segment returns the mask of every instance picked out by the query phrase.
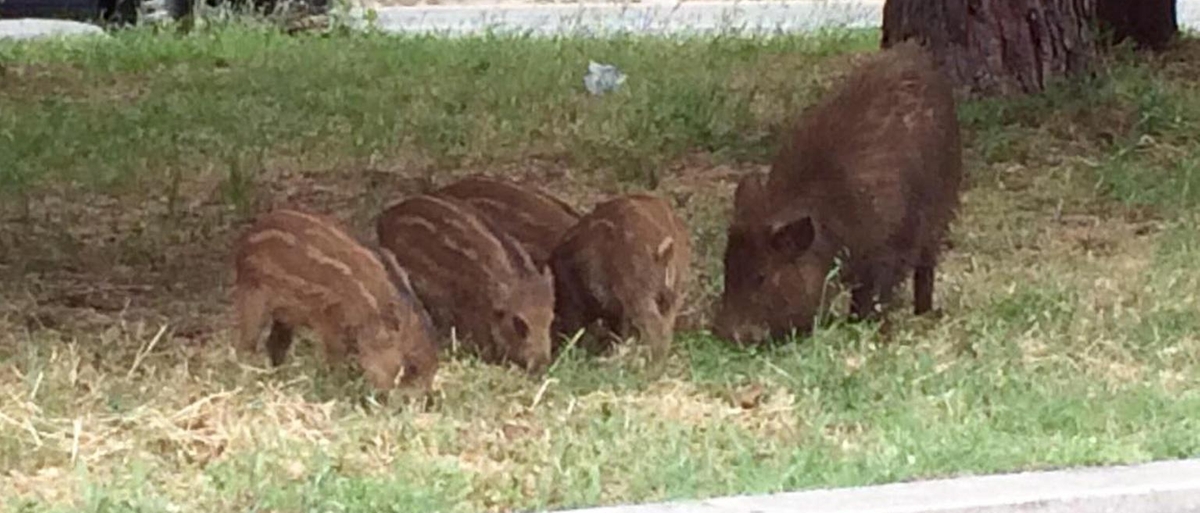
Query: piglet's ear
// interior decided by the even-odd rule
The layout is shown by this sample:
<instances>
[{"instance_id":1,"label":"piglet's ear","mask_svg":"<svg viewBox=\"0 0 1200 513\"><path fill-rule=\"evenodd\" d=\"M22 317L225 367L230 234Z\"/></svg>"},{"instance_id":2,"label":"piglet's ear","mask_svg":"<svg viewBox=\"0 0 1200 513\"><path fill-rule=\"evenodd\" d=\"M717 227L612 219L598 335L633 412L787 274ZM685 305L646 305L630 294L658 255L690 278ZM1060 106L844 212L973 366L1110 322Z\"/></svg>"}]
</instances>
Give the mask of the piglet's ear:
<instances>
[{"instance_id":1,"label":"piglet's ear","mask_svg":"<svg viewBox=\"0 0 1200 513\"><path fill-rule=\"evenodd\" d=\"M399 330L401 326L400 317L397 311L400 305L388 304L381 307L381 319L385 329L393 331Z\"/></svg>"},{"instance_id":2,"label":"piglet's ear","mask_svg":"<svg viewBox=\"0 0 1200 513\"><path fill-rule=\"evenodd\" d=\"M791 257L798 257L805 253L812 245L815 239L815 227L810 216L805 216L794 220L776 224L771 227L770 242L772 248Z\"/></svg>"},{"instance_id":3,"label":"piglet's ear","mask_svg":"<svg viewBox=\"0 0 1200 513\"><path fill-rule=\"evenodd\" d=\"M662 240L656 248L654 253L655 261L660 264L664 264L673 258L675 249L674 238L668 236Z\"/></svg>"},{"instance_id":4,"label":"piglet's ear","mask_svg":"<svg viewBox=\"0 0 1200 513\"><path fill-rule=\"evenodd\" d=\"M522 317L514 315L512 318L512 325L514 332L518 338L524 338L528 336L530 329L528 324Z\"/></svg>"},{"instance_id":5,"label":"piglet's ear","mask_svg":"<svg viewBox=\"0 0 1200 513\"><path fill-rule=\"evenodd\" d=\"M553 286L554 282L554 274L550 265L548 264L543 264L540 270L540 276L543 282Z\"/></svg>"}]
</instances>

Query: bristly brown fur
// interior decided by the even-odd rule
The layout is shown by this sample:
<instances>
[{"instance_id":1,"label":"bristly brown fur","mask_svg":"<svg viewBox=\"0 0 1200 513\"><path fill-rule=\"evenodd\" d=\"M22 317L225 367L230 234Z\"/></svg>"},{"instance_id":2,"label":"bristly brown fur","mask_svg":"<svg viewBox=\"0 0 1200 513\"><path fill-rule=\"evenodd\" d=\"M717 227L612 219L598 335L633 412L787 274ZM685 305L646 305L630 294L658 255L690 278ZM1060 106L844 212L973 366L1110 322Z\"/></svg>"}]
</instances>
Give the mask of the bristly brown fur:
<instances>
[{"instance_id":1,"label":"bristly brown fur","mask_svg":"<svg viewBox=\"0 0 1200 513\"><path fill-rule=\"evenodd\" d=\"M962 173L960 132L952 90L925 50L912 42L878 53L854 71L834 93L804 113L778 155L768 177L748 176L739 184L725 258L727 283L716 325L717 332L728 338L755 341L793 329L810 330L814 314L826 301L825 279L837 255L845 259L841 278L852 288L853 312L857 317L874 317L891 302L892 291L910 269L914 274L915 310L919 314L931 309L934 270L942 241L958 207Z\"/></svg>"},{"instance_id":2,"label":"bristly brown fur","mask_svg":"<svg viewBox=\"0 0 1200 513\"><path fill-rule=\"evenodd\" d=\"M563 201L542 190L497 178L475 175L460 180L435 191L431 194L466 202L483 214L491 223L516 239L539 267L547 262L551 253L564 233L578 222L580 214Z\"/></svg>"},{"instance_id":3,"label":"bristly brown fur","mask_svg":"<svg viewBox=\"0 0 1200 513\"><path fill-rule=\"evenodd\" d=\"M648 194L632 194L601 203L565 235L553 254L551 262L556 281L556 342L599 319L616 336L622 338L636 336L651 349L652 358L659 360L666 356L674 331L674 326L690 280L691 241L687 226L664 199Z\"/></svg>"},{"instance_id":4,"label":"bristly brown fur","mask_svg":"<svg viewBox=\"0 0 1200 513\"><path fill-rule=\"evenodd\" d=\"M411 290L394 283L380 258L351 237L337 222L325 216L284 208L260 216L250 228L239 237L234 252L236 276L233 294L234 314L237 319L237 350L244 355L255 350L264 330L271 327L266 346L273 366L282 364L291 345L295 327L309 327L317 333L328 363L340 362L349 351L357 353L360 365L374 387L383 390L392 388L398 377L403 386L428 391L438 366L433 334L422 320L423 313Z\"/></svg>"},{"instance_id":5,"label":"bristly brown fur","mask_svg":"<svg viewBox=\"0 0 1200 513\"><path fill-rule=\"evenodd\" d=\"M391 251L400 265L408 271L413 287L429 311L435 325L444 335L453 327L484 360L494 363L513 362L531 371L541 370L550 360L549 328L553 317L554 294L552 278L548 269L538 269L526 251L511 237L488 222L483 214L464 202L433 195L418 195L406 199L386 209L379 218L376 226L380 244Z\"/></svg>"}]
</instances>

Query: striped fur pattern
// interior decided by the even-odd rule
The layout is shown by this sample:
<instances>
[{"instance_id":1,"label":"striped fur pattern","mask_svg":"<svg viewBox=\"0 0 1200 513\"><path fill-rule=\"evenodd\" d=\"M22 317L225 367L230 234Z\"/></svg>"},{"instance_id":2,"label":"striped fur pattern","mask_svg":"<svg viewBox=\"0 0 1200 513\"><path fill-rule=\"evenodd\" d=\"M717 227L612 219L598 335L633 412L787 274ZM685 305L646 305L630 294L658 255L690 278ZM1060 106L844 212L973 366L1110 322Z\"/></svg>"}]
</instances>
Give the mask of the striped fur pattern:
<instances>
[{"instance_id":1,"label":"striped fur pattern","mask_svg":"<svg viewBox=\"0 0 1200 513\"><path fill-rule=\"evenodd\" d=\"M415 291L427 307L435 325L443 335L453 331L485 361L492 363L514 363L532 372L541 371L550 361L550 327L553 317L554 294L552 277L548 267L539 269L515 239L490 224L480 212L464 202L432 195L417 195L390 206L379 217L376 228L380 244L394 254L400 266L408 271Z\"/></svg>"},{"instance_id":2,"label":"striped fur pattern","mask_svg":"<svg viewBox=\"0 0 1200 513\"><path fill-rule=\"evenodd\" d=\"M243 355L256 351L263 332L269 328L266 346L272 365L282 365L291 346L295 327L312 328L321 344L328 364L342 362L348 353L355 353L366 377L377 389L388 390L399 384L406 389L429 390L438 367L437 349L422 306L405 283L402 269L389 269L377 255L353 239L342 227L328 217L292 209L280 209L261 216L238 240L234 251L236 276L233 293L237 351Z\"/></svg>"},{"instance_id":3,"label":"striped fur pattern","mask_svg":"<svg viewBox=\"0 0 1200 513\"><path fill-rule=\"evenodd\" d=\"M437 190L431 194L466 202L483 214L495 226L503 230L517 240L538 266L547 262L551 253L564 233L579 221L580 214L563 201L544 191L507 180L479 175L472 175Z\"/></svg>"},{"instance_id":4,"label":"striped fur pattern","mask_svg":"<svg viewBox=\"0 0 1200 513\"><path fill-rule=\"evenodd\" d=\"M675 325L690 279L691 242L687 226L664 199L650 194L630 194L601 203L566 234L550 260L556 280L556 333L570 336L598 320L613 335L620 338L635 337L648 346L654 359L661 360L668 353ZM609 344L601 344L597 349L607 348Z\"/></svg>"}]
</instances>

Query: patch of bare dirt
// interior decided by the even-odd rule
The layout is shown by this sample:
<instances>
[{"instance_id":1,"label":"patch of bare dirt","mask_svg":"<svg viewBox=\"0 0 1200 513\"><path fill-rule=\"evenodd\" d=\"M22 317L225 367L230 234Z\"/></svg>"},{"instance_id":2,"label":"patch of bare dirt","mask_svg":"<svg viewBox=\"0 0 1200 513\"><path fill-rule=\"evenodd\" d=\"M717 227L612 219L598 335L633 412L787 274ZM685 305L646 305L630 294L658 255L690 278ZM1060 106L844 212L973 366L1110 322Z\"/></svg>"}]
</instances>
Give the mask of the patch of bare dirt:
<instances>
[{"instance_id":1,"label":"patch of bare dirt","mask_svg":"<svg viewBox=\"0 0 1200 513\"><path fill-rule=\"evenodd\" d=\"M440 186L473 172L501 176L547 189L584 212L607 197L637 188L596 173L582 173L554 160L535 160L519 164L440 171L407 167L309 171L274 169L259 175L243 209L230 204L222 193L223 184L213 180L197 180L183 184L175 204L166 197L104 195L65 186L31 193L27 209L16 205L0 208L0 314L32 330L53 329L65 333L91 331L120 322L144 321L170 324L172 336L183 343L205 343L224 328L228 287L233 279L228 252L236 235L257 213L288 206L326 213L342 220L363 243L374 245L374 219L387 203ZM670 198L692 227L699 251L694 263L697 285L717 279L707 264L713 260L736 180L745 172L764 170L715 164L697 155L669 167L656 192ZM699 326L708 315L710 297L699 287L684 312L680 328Z\"/></svg>"},{"instance_id":2,"label":"patch of bare dirt","mask_svg":"<svg viewBox=\"0 0 1200 513\"><path fill-rule=\"evenodd\" d=\"M6 97L22 101L31 97L66 99L89 97L102 97L115 102L131 102L141 96L148 88L145 78L134 74L105 74L103 78L89 76L83 68L62 64L10 64L0 63L0 100Z\"/></svg>"},{"instance_id":3,"label":"patch of bare dirt","mask_svg":"<svg viewBox=\"0 0 1200 513\"><path fill-rule=\"evenodd\" d=\"M1161 68L1161 72L1166 78L1174 80L1189 80L1194 81L1200 78L1200 40L1191 37L1177 39L1168 50L1160 54L1155 55Z\"/></svg>"}]
</instances>

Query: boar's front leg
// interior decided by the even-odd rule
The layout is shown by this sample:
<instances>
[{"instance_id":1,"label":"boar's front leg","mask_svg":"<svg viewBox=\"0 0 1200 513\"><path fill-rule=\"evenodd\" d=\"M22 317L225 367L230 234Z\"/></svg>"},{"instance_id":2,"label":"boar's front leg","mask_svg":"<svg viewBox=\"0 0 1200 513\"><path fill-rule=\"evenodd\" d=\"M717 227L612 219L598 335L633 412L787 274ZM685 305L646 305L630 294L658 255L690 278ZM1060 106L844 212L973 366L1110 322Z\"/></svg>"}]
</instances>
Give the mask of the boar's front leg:
<instances>
[{"instance_id":1,"label":"boar's front leg","mask_svg":"<svg viewBox=\"0 0 1200 513\"><path fill-rule=\"evenodd\" d=\"M266 343L268 355L273 366L277 367L282 365L286 358L289 349L292 344L294 333L292 327L279 321L274 321L272 325L271 331Z\"/></svg>"},{"instance_id":2,"label":"boar's front leg","mask_svg":"<svg viewBox=\"0 0 1200 513\"><path fill-rule=\"evenodd\" d=\"M323 348L325 364L329 366L334 366L343 362L348 353L351 342L342 327L327 314L312 322L312 329L317 335Z\"/></svg>"},{"instance_id":3,"label":"boar's front leg","mask_svg":"<svg viewBox=\"0 0 1200 513\"><path fill-rule=\"evenodd\" d=\"M876 317L885 316L890 309L892 305L895 290L904 275L898 262L890 261L882 265L881 268L874 273L876 277L875 285L878 291L877 307L874 313Z\"/></svg>"},{"instance_id":4,"label":"boar's front leg","mask_svg":"<svg viewBox=\"0 0 1200 513\"><path fill-rule=\"evenodd\" d=\"M873 270L866 266L852 272L850 282L852 286L851 295L851 314L852 320L865 320L873 317L875 309L876 281L873 275Z\"/></svg>"},{"instance_id":5,"label":"boar's front leg","mask_svg":"<svg viewBox=\"0 0 1200 513\"><path fill-rule=\"evenodd\" d=\"M565 348L568 341L573 336L581 329L588 328L592 322L598 308L594 301L590 301L586 296L587 288L575 277L577 272L575 268L570 262L556 261L553 270L555 278L555 311L552 323L552 355L558 355Z\"/></svg>"},{"instance_id":6,"label":"boar's front leg","mask_svg":"<svg viewBox=\"0 0 1200 513\"><path fill-rule=\"evenodd\" d=\"M914 315L922 315L932 310L932 300L934 284L934 278L935 272L933 266L917 266L914 271Z\"/></svg>"},{"instance_id":7,"label":"boar's front leg","mask_svg":"<svg viewBox=\"0 0 1200 513\"><path fill-rule=\"evenodd\" d=\"M263 331L271 320L268 310L266 295L258 289L239 287L234 290L233 305L233 313L236 319L235 349L239 356L245 358L256 351Z\"/></svg>"},{"instance_id":8,"label":"boar's front leg","mask_svg":"<svg viewBox=\"0 0 1200 513\"><path fill-rule=\"evenodd\" d=\"M861 266L865 269L854 274L857 280L852 291L852 315L857 320L876 320L882 317L891 304L900 274L894 262L884 261Z\"/></svg>"}]
</instances>

